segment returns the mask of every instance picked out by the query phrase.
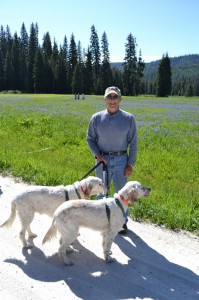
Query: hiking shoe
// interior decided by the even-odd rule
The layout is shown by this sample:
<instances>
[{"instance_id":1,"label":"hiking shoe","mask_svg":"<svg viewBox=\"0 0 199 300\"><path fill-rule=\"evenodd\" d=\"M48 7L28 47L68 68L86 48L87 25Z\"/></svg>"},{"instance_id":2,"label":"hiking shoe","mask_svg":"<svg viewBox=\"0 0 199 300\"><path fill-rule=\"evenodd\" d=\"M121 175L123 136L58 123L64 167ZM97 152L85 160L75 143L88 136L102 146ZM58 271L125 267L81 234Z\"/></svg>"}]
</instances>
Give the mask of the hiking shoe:
<instances>
[{"instance_id":1,"label":"hiking shoe","mask_svg":"<svg viewBox=\"0 0 199 300\"><path fill-rule=\"evenodd\" d=\"M123 224L122 229L117 233L122 234L126 234L128 229L127 225L125 224Z\"/></svg>"}]
</instances>

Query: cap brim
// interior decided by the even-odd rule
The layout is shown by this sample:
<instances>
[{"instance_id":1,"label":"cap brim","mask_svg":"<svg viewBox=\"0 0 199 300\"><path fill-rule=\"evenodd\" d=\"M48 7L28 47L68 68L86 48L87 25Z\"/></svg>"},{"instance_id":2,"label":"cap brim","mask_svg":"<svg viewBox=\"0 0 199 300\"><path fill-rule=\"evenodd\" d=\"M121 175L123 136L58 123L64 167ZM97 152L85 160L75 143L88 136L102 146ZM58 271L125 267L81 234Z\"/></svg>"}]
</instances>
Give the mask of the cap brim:
<instances>
[{"instance_id":1,"label":"cap brim","mask_svg":"<svg viewBox=\"0 0 199 300\"><path fill-rule=\"evenodd\" d=\"M110 94L117 94L115 95L121 96L119 95L118 94L116 91L112 90L111 91L107 91L109 92L104 95L106 97Z\"/></svg>"}]
</instances>

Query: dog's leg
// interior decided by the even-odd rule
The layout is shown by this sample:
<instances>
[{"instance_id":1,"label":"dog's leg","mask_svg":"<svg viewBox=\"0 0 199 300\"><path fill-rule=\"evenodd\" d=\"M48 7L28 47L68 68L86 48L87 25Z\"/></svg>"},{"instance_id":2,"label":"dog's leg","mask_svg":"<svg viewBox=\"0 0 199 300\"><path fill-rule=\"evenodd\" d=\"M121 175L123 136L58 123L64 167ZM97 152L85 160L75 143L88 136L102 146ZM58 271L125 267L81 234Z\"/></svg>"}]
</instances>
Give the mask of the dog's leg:
<instances>
[{"instance_id":1,"label":"dog's leg","mask_svg":"<svg viewBox=\"0 0 199 300\"><path fill-rule=\"evenodd\" d=\"M22 242L23 246L25 249L29 249L33 247L33 245L29 244L26 240L25 236L26 230L22 229L21 230L19 236L19 237Z\"/></svg>"},{"instance_id":2,"label":"dog's leg","mask_svg":"<svg viewBox=\"0 0 199 300\"><path fill-rule=\"evenodd\" d=\"M63 263L69 266L73 265L73 263L69 258L67 255L69 253L73 251L73 249L70 245L76 240L79 232L79 228L77 224L72 224L74 225L70 227L70 225L67 227L61 227L59 230L61 235L60 242L61 244L58 251L60 259L61 259Z\"/></svg>"},{"instance_id":3,"label":"dog's leg","mask_svg":"<svg viewBox=\"0 0 199 300\"><path fill-rule=\"evenodd\" d=\"M68 254L72 252L74 252L74 248L72 247L72 243L66 250L67 255ZM61 237L59 241L60 246L63 244L62 239Z\"/></svg>"},{"instance_id":4,"label":"dog's leg","mask_svg":"<svg viewBox=\"0 0 199 300\"><path fill-rule=\"evenodd\" d=\"M34 216L34 214L26 214L26 216L24 212L24 215L22 212L18 211L21 222L21 227L20 236L19 236L22 242L24 248L28 249L33 247L34 246L29 243L28 243L25 237L26 233L26 231L31 232L29 231L30 227L30 224Z\"/></svg>"},{"instance_id":5,"label":"dog's leg","mask_svg":"<svg viewBox=\"0 0 199 300\"><path fill-rule=\"evenodd\" d=\"M68 257L66 253L67 253L68 248L69 247L64 244L63 244L59 247L58 252L59 256L61 260L64 264L69 266L73 265L73 263Z\"/></svg>"},{"instance_id":6,"label":"dog's leg","mask_svg":"<svg viewBox=\"0 0 199 300\"><path fill-rule=\"evenodd\" d=\"M27 230L29 237L33 238L37 237L37 234L33 233L30 227L30 224L27 229Z\"/></svg>"},{"instance_id":7,"label":"dog's leg","mask_svg":"<svg viewBox=\"0 0 199 300\"><path fill-rule=\"evenodd\" d=\"M104 257L106 262L109 263L114 261L114 257L113 259L110 254L111 254L111 247L114 239L116 235L115 231L114 233L108 230L109 231L105 231L102 233L103 239L103 247Z\"/></svg>"}]
</instances>

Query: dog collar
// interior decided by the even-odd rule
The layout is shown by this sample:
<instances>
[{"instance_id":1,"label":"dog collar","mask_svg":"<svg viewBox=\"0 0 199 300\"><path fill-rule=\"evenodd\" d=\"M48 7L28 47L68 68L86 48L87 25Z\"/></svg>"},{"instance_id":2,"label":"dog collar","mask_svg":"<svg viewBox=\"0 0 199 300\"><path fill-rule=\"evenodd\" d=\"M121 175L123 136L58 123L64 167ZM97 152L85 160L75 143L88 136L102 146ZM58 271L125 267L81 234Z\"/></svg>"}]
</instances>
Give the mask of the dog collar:
<instances>
[{"instance_id":1,"label":"dog collar","mask_svg":"<svg viewBox=\"0 0 199 300\"><path fill-rule=\"evenodd\" d=\"M110 208L108 204L106 202L105 204L106 212L108 220L109 224L110 222Z\"/></svg>"},{"instance_id":2,"label":"dog collar","mask_svg":"<svg viewBox=\"0 0 199 300\"><path fill-rule=\"evenodd\" d=\"M119 195L120 199L124 202L127 207L128 207L129 204L127 200L120 194Z\"/></svg>"},{"instance_id":3,"label":"dog collar","mask_svg":"<svg viewBox=\"0 0 199 300\"><path fill-rule=\"evenodd\" d=\"M81 196L78 190L75 185L75 183L73 186L77 195L80 200L81 198Z\"/></svg>"},{"instance_id":4,"label":"dog collar","mask_svg":"<svg viewBox=\"0 0 199 300\"><path fill-rule=\"evenodd\" d=\"M65 189L65 196L67 202L69 199L68 191L69 190Z\"/></svg>"}]
</instances>

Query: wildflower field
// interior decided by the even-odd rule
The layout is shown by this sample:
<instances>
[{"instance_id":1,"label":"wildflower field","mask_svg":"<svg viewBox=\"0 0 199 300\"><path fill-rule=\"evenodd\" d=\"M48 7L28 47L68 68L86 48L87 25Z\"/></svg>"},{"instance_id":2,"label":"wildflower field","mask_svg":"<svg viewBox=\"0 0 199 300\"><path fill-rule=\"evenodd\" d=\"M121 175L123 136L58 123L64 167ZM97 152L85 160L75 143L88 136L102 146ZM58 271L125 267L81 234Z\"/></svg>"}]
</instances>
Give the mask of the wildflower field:
<instances>
[{"instance_id":1,"label":"wildflower field","mask_svg":"<svg viewBox=\"0 0 199 300\"><path fill-rule=\"evenodd\" d=\"M133 219L149 221L173 229L184 229L199 234L199 195L198 191L199 181L199 97L190 98L178 97L159 98L149 96L141 97L123 97L121 108L133 114L137 122L139 138L138 157L134 172L128 180L137 180L152 189L150 197L139 201L139 205L131 207L130 214ZM89 121L92 114L105 108L102 96L86 96L85 100L74 100L74 95L50 95L0 94L0 174L5 175L12 175L20 178L26 182L42 185L51 185L70 184L82 178L94 165L94 160L88 148L86 141L86 134ZM114 190L112 185L109 194L113 196Z\"/></svg>"}]
</instances>

